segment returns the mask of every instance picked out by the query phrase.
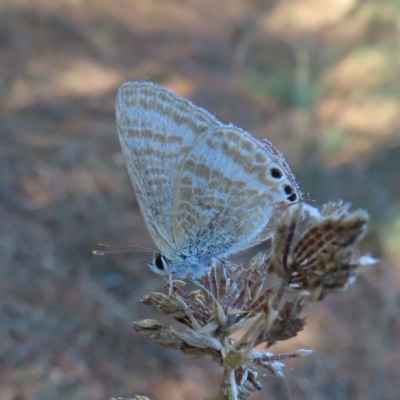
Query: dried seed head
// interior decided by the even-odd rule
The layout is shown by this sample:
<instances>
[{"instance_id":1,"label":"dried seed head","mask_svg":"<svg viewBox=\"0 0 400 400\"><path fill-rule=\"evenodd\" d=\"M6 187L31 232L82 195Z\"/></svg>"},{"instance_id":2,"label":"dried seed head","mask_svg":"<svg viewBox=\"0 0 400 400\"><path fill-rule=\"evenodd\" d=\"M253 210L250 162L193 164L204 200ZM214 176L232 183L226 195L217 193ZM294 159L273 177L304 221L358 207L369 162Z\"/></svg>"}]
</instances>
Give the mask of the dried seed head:
<instances>
[{"instance_id":1,"label":"dried seed head","mask_svg":"<svg viewBox=\"0 0 400 400\"><path fill-rule=\"evenodd\" d=\"M283 376L284 359L305 357L311 350L300 350L293 354L274 355L266 351L254 350L255 346L265 343L268 348L277 342L295 337L304 327L307 321L301 314L306 302L321 300L329 293L345 289L354 278L358 267L376 262L371 256L359 257L358 245L368 221L368 216L364 211L348 212L348 205L330 203L319 210L307 206L290 208L277 225L270 253L259 254L250 261L248 269L224 261L199 279L200 289L187 293L184 289L182 281L173 281L168 295L153 292L142 299L143 304L151 305L184 325L178 329L163 325L154 320L144 320L133 324L137 332L150 337L163 347L180 350L193 359L207 355L224 368L223 380L217 392L207 399L246 399L252 391L261 389L256 368L261 367L276 375ZM268 273L276 273L281 283L267 286Z\"/></svg>"}]
</instances>

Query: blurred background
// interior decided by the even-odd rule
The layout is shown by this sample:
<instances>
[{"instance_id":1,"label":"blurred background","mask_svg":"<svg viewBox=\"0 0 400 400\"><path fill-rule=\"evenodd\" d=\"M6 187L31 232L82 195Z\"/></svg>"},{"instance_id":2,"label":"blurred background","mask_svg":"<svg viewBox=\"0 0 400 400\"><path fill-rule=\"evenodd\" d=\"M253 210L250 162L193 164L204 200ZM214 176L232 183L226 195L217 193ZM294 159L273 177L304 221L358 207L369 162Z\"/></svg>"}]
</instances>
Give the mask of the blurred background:
<instances>
[{"instance_id":1,"label":"blurred background","mask_svg":"<svg viewBox=\"0 0 400 400\"><path fill-rule=\"evenodd\" d=\"M0 11L0 400L52 399L97 400L140 393L153 399L201 400L219 385L221 371L209 359L190 361L177 352L163 350L133 331L130 321L159 316L138 301L148 292L163 289L163 280L146 269L140 253L94 258L90 252L99 242L153 246L137 206L118 142L114 113L116 89L126 80L146 78L169 88L215 114L220 120L238 125L260 137L267 137L284 153L308 201L317 206L342 199L371 213L370 229L363 243L363 250L382 260L378 265L365 269L348 292L333 296L307 310L308 326L298 337L270 349L277 354L304 348L316 349L313 357L287 361L286 379L268 376L263 379L263 390L251 399L398 399L400 391L400 317L399 313L400 209L400 8L398 0L298 0L294 1L230 0L57 0L1 0ZM251 251L242 260L250 259Z\"/></svg>"}]
</instances>

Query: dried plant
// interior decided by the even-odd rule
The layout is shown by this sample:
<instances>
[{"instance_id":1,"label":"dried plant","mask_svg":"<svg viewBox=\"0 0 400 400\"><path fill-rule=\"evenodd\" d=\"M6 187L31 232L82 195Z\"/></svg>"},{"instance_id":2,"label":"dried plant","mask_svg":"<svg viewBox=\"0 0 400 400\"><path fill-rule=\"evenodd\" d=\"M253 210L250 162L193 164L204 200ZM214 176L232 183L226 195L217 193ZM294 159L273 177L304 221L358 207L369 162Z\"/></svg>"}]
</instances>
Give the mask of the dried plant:
<instances>
[{"instance_id":1,"label":"dried plant","mask_svg":"<svg viewBox=\"0 0 400 400\"><path fill-rule=\"evenodd\" d=\"M267 349L277 342L295 337L305 326L306 320L301 314L305 304L324 299L328 294L344 290L354 281L357 270L360 266L376 262L370 256L359 256L358 245L368 222L368 215L365 211L348 212L349 205L327 204L319 211L308 206L291 207L276 228L270 253L259 254L251 260L247 269L225 262L213 268L198 283L201 289L188 293L183 289L185 282L173 281L168 293L151 293L141 299L144 304L154 306L162 313L181 323L182 327L177 329L149 319L135 322L134 327L137 332L150 337L164 348L180 350L192 359L208 355L224 369L222 381L217 392L209 396L206 400L247 399L252 391L262 389L257 369L262 368L276 375L283 376L283 359L307 356L313 350L299 350L293 354L274 355L264 350L255 350L256 345L264 344ZM272 280L274 275L279 278L278 282L268 284L267 279Z\"/></svg>"}]
</instances>

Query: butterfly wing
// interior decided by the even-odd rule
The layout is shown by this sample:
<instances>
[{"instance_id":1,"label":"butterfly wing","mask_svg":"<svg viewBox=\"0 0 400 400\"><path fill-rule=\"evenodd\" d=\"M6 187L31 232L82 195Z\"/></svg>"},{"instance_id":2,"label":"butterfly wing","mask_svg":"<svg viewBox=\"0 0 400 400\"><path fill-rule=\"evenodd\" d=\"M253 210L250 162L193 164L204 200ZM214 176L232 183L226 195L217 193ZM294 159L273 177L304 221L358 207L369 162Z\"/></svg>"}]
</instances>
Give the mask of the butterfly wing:
<instances>
[{"instance_id":1,"label":"butterfly wing","mask_svg":"<svg viewBox=\"0 0 400 400\"><path fill-rule=\"evenodd\" d=\"M206 111L193 105L190 101L178 97L168 89L162 88L152 83L136 81L124 83L118 91L116 109L119 138L126 161L128 172L136 194L140 208L152 237L159 250L168 258L174 258L176 247L172 233L173 201L176 178L183 160L189 152L197 138L213 126L217 126L221 124L218 120Z\"/></svg>"},{"instance_id":2,"label":"butterfly wing","mask_svg":"<svg viewBox=\"0 0 400 400\"><path fill-rule=\"evenodd\" d=\"M175 241L183 254L196 256L200 261L212 257L221 258L244 249L266 238L266 228L278 209L297 202L300 196L287 165L280 162L278 153L273 147L269 149L262 143L248 133L233 126L222 126L202 135L183 160L175 186L175 192L173 208L173 229Z\"/></svg>"}]
</instances>

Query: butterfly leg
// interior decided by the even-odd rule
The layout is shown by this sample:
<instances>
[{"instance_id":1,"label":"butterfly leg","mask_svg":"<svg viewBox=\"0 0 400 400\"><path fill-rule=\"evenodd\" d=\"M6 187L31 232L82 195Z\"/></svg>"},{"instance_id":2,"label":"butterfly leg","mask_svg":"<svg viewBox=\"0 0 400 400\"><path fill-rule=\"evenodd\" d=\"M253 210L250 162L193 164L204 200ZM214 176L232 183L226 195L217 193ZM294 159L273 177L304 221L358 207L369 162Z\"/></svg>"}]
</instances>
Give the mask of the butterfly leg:
<instances>
[{"instance_id":1,"label":"butterfly leg","mask_svg":"<svg viewBox=\"0 0 400 400\"><path fill-rule=\"evenodd\" d=\"M168 275L168 297L171 298L173 291L173 286L172 275L170 272Z\"/></svg>"}]
</instances>

